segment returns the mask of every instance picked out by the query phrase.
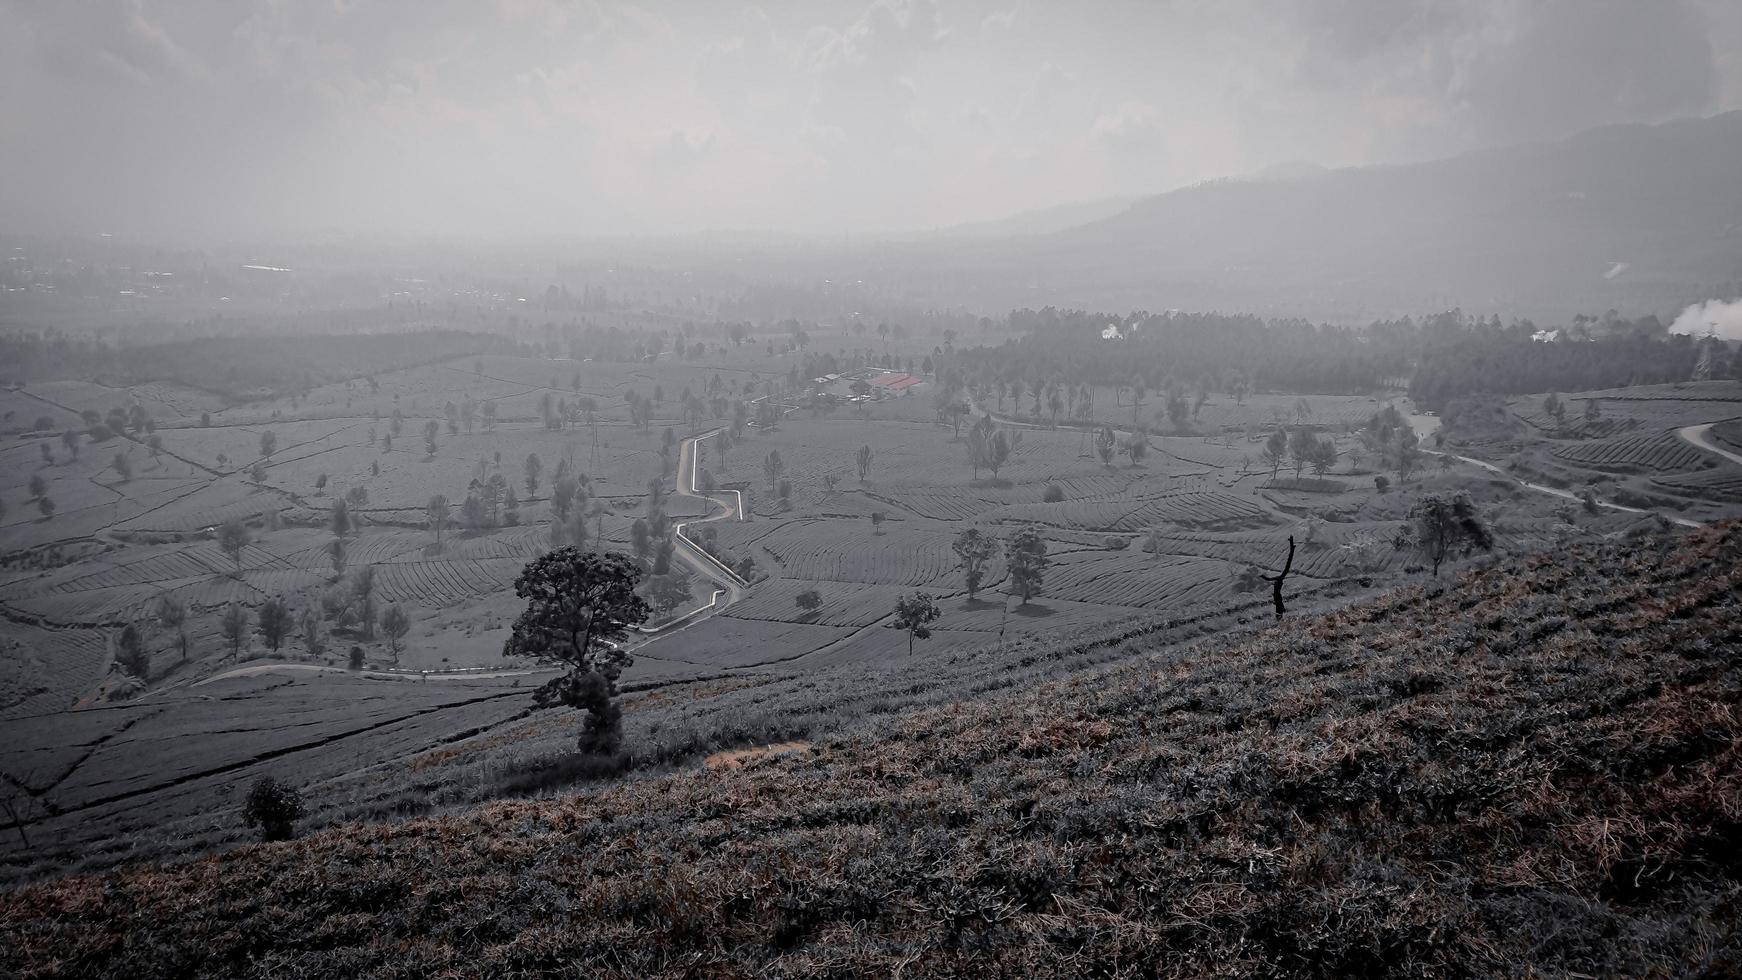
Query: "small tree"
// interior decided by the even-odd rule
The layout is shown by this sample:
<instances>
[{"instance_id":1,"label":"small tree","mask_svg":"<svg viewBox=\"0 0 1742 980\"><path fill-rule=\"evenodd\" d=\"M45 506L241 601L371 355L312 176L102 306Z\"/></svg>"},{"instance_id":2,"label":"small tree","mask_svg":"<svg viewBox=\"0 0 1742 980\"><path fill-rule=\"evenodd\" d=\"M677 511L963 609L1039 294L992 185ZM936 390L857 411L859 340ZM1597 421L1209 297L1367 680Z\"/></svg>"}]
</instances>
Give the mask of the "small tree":
<instances>
[{"instance_id":1,"label":"small tree","mask_svg":"<svg viewBox=\"0 0 1742 980\"><path fill-rule=\"evenodd\" d=\"M813 588L796 594L795 601L797 607L807 615L813 614L822 606L823 602L819 592Z\"/></svg>"},{"instance_id":2,"label":"small tree","mask_svg":"<svg viewBox=\"0 0 1742 980\"><path fill-rule=\"evenodd\" d=\"M39 473L31 476L28 482L29 497L34 500L42 498L46 495L47 487L46 479Z\"/></svg>"},{"instance_id":3,"label":"small tree","mask_svg":"<svg viewBox=\"0 0 1742 980\"><path fill-rule=\"evenodd\" d=\"M162 628L174 631L177 636L181 662L188 660L188 648L189 640L186 628L187 614L185 603L167 594L159 597L155 610L156 619Z\"/></svg>"},{"instance_id":4,"label":"small tree","mask_svg":"<svg viewBox=\"0 0 1742 980\"><path fill-rule=\"evenodd\" d=\"M119 482L126 483L131 481L133 474L132 465L130 459L125 453L117 452L113 458L111 466L119 477Z\"/></svg>"},{"instance_id":5,"label":"small tree","mask_svg":"<svg viewBox=\"0 0 1742 980\"><path fill-rule=\"evenodd\" d=\"M887 516L880 510L871 512L870 520L873 525L874 531L874 535L882 535L881 527Z\"/></svg>"},{"instance_id":6,"label":"small tree","mask_svg":"<svg viewBox=\"0 0 1742 980\"><path fill-rule=\"evenodd\" d=\"M300 623L305 650L310 659L317 659L325 652L325 639L321 627L321 618L316 602L311 600L305 603L300 619Z\"/></svg>"},{"instance_id":7,"label":"small tree","mask_svg":"<svg viewBox=\"0 0 1742 980\"><path fill-rule=\"evenodd\" d=\"M260 829L262 841L267 842L290 840L294 835L294 823L305 815L304 805L297 790L268 776L261 776L251 787L244 804L243 819L246 826Z\"/></svg>"},{"instance_id":8,"label":"small tree","mask_svg":"<svg viewBox=\"0 0 1742 980\"><path fill-rule=\"evenodd\" d=\"M524 475L524 481L527 497L530 500L536 496L543 470L543 464L538 454L529 454L525 460L523 469ZM573 492L571 486L570 495Z\"/></svg>"},{"instance_id":9,"label":"small tree","mask_svg":"<svg viewBox=\"0 0 1742 980\"><path fill-rule=\"evenodd\" d=\"M233 518L224 522L219 528L217 534L217 542L221 550L232 558L238 576L241 570L240 559L242 550L250 543L250 534L246 524L242 520Z\"/></svg>"},{"instance_id":10,"label":"small tree","mask_svg":"<svg viewBox=\"0 0 1742 980\"><path fill-rule=\"evenodd\" d=\"M382 612L380 623L383 634L387 637L394 662L398 663L402 641L409 632L411 625L410 619L398 603L389 606Z\"/></svg>"},{"instance_id":11,"label":"small tree","mask_svg":"<svg viewBox=\"0 0 1742 980\"><path fill-rule=\"evenodd\" d=\"M249 622L248 612L233 600L226 608L220 619L221 633L230 644L232 660L239 658L239 653L248 636Z\"/></svg>"},{"instance_id":12,"label":"small tree","mask_svg":"<svg viewBox=\"0 0 1742 980\"><path fill-rule=\"evenodd\" d=\"M43 496L38 498L37 503L38 509L44 520L52 518L57 507L51 497Z\"/></svg>"},{"instance_id":13,"label":"small tree","mask_svg":"<svg viewBox=\"0 0 1742 980\"><path fill-rule=\"evenodd\" d=\"M434 533L436 549L439 553L442 546L442 537L444 528L449 519L450 507L447 497L441 494L431 496L426 506L426 521Z\"/></svg>"},{"instance_id":14,"label":"small tree","mask_svg":"<svg viewBox=\"0 0 1742 980\"><path fill-rule=\"evenodd\" d=\"M1272 432L1265 442L1261 452L1262 460L1270 467L1271 473L1270 480L1274 483L1278 469L1287 456L1288 436L1284 431L1279 429Z\"/></svg>"},{"instance_id":15,"label":"small tree","mask_svg":"<svg viewBox=\"0 0 1742 980\"><path fill-rule=\"evenodd\" d=\"M260 450L259 455L263 457L270 457L275 452L276 446L276 436L274 432L270 431L261 433L259 447Z\"/></svg>"},{"instance_id":16,"label":"small tree","mask_svg":"<svg viewBox=\"0 0 1742 980\"><path fill-rule=\"evenodd\" d=\"M777 482L784 471L785 465L777 450L773 450L766 456L763 465L764 473L769 482L771 495L776 491Z\"/></svg>"},{"instance_id":17,"label":"small tree","mask_svg":"<svg viewBox=\"0 0 1742 980\"><path fill-rule=\"evenodd\" d=\"M641 573L635 562L622 555L584 552L567 546L529 562L515 582L516 595L528 602L504 648L504 656L552 657L569 665L569 672L544 684L534 696L540 705L562 704L589 712L578 745L583 752L614 753L621 747L621 714L615 702L617 676L633 661L618 643L627 636L626 627L646 621L650 609L635 589Z\"/></svg>"},{"instance_id":18,"label":"small tree","mask_svg":"<svg viewBox=\"0 0 1742 980\"><path fill-rule=\"evenodd\" d=\"M317 476L315 483L316 495L324 495L325 489L329 481L328 474L323 472Z\"/></svg>"},{"instance_id":19,"label":"small tree","mask_svg":"<svg viewBox=\"0 0 1742 980\"><path fill-rule=\"evenodd\" d=\"M976 528L969 528L960 533L951 545L959 559L964 576L964 583L970 599L974 598L984 578L986 563L997 554L997 541Z\"/></svg>"},{"instance_id":20,"label":"small tree","mask_svg":"<svg viewBox=\"0 0 1742 980\"><path fill-rule=\"evenodd\" d=\"M335 582L344 575L348 557L347 547L343 538L335 537L328 544L326 548L334 575Z\"/></svg>"},{"instance_id":21,"label":"small tree","mask_svg":"<svg viewBox=\"0 0 1742 980\"><path fill-rule=\"evenodd\" d=\"M1131 466L1135 467L1141 464L1148 454L1149 445L1146 436L1142 433L1133 433L1122 447L1125 455L1129 458Z\"/></svg>"},{"instance_id":22,"label":"small tree","mask_svg":"<svg viewBox=\"0 0 1742 980\"><path fill-rule=\"evenodd\" d=\"M336 538L342 538L352 532L352 525L348 502L342 498L338 498L333 501L331 508L330 523L331 531Z\"/></svg>"},{"instance_id":23,"label":"small tree","mask_svg":"<svg viewBox=\"0 0 1742 980\"><path fill-rule=\"evenodd\" d=\"M1493 543L1492 533L1477 511L1475 504L1468 492L1462 491L1450 496L1426 495L1414 505L1409 514L1412 524L1400 529L1394 544L1399 548L1413 548L1431 563L1433 574L1436 578L1443 560L1455 554L1468 555L1477 550L1491 550Z\"/></svg>"},{"instance_id":24,"label":"small tree","mask_svg":"<svg viewBox=\"0 0 1742 980\"><path fill-rule=\"evenodd\" d=\"M281 598L272 598L261 604L257 612L257 618L259 629L267 644L274 653L278 652L284 639L291 629L292 617L287 603Z\"/></svg>"},{"instance_id":25,"label":"small tree","mask_svg":"<svg viewBox=\"0 0 1742 980\"><path fill-rule=\"evenodd\" d=\"M650 578L648 589L648 595L651 606L662 615L668 615L674 610L693 599L689 577L685 574L668 572Z\"/></svg>"},{"instance_id":26,"label":"small tree","mask_svg":"<svg viewBox=\"0 0 1742 980\"><path fill-rule=\"evenodd\" d=\"M437 421L432 419L426 422L423 432L426 455L433 458L436 454L438 446L437 439L439 428Z\"/></svg>"},{"instance_id":27,"label":"small tree","mask_svg":"<svg viewBox=\"0 0 1742 980\"><path fill-rule=\"evenodd\" d=\"M353 578L352 590L364 639L369 640L374 639L376 612L374 590L374 574L372 565L365 565L357 571Z\"/></svg>"},{"instance_id":28,"label":"small tree","mask_svg":"<svg viewBox=\"0 0 1742 980\"><path fill-rule=\"evenodd\" d=\"M1042 590L1045 570L1049 563L1046 540L1034 528L1025 527L1012 534L1005 546L1006 561L1012 589L1021 596L1021 604L1026 605L1028 601Z\"/></svg>"},{"instance_id":29,"label":"small tree","mask_svg":"<svg viewBox=\"0 0 1742 980\"><path fill-rule=\"evenodd\" d=\"M129 623L122 630L117 641L117 661L127 673L141 680L149 680L150 658L141 632L136 625Z\"/></svg>"},{"instance_id":30,"label":"small tree","mask_svg":"<svg viewBox=\"0 0 1742 980\"><path fill-rule=\"evenodd\" d=\"M1109 426L1103 426L1097 433L1095 439L1095 451L1104 466L1111 467L1114 458L1118 451L1118 441L1115 431Z\"/></svg>"},{"instance_id":31,"label":"small tree","mask_svg":"<svg viewBox=\"0 0 1742 980\"><path fill-rule=\"evenodd\" d=\"M856 460L859 480L862 484L867 480L871 471L875 455L873 451L869 445L862 445L856 454Z\"/></svg>"},{"instance_id":32,"label":"small tree","mask_svg":"<svg viewBox=\"0 0 1742 980\"><path fill-rule=\"evenodd\" d=\"M928 624L939 618L940 612L929 594L917 592L899 599L895 607L894 627L907 632L910 656L912 656L915 639L929 639L931 635Z\"/></svg>"}]
</instances>

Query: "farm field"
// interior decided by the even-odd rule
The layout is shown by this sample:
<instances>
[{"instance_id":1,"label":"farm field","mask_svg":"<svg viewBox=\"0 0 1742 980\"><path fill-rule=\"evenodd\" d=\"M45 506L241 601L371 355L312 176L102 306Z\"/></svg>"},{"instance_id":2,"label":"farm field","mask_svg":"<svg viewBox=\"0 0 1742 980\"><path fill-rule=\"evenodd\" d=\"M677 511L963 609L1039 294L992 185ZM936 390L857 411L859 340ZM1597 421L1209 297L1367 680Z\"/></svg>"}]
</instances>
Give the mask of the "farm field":
<instances>
[{"instance_id":1,"label":"farm field","mask_svg":"<svg viewBox=\"0 0 1742 980\"><path fill-rule=\"evenodd\" d=\"M1728 516L1738 500L1737 488L1742 478L1742 467L1679 436L1678 429L1710 423L1709 436L1720 447L1742 414L1742 390L1732 381L1712 381L1555 393L1565 407L1562 416L1550 416L1541 395L1508 399L1506 408L1519 424L1496 444L1491 433L1479 452L1528 478L1542 478L1569 489L1591 488L1599 497L1700 521ZM1596 403L1596 418L1586 417L1587 405Z\"/></svg>"},{"instance_id":2,"label":"farm field","mask_svg":"<svg viewBox=\"0 0 1742 980\"><path fill-rule=\"evenodd\" d=\"M1449 457L1387 487L1353 431L1379 404L1367 396L1212 395L1201 407L1201 435L1147 435L1144 454L1101 461L1089 433L1063 427L1006 427L1011 452L995 473L973 464L966 433L938 420L927 379L902 396L829 410L765 401L793 364L753 342L682 363L670 354L628 364L497 354L380 373L269 401L235 404L169 386L33 385L13 394L65 419L140 405L156 426L71 445L57 431L16 430L1 444L0 731L14 747L0 771L29 801L33 850L0 832L0 861L21 875L94 847L118 861L123 837L213 847L237 839L235 787L265 771L296 778L322 821L410 812L538 786L574 731L572 719L532 712L530 694L549 669L500 654L521 606L512 585L525 564L561 541L635 552L651 528L686 524L686 538L735 570L732 578L683 545L669 559L688 591L632 639L624 720L641 766L668 766L756 741L805 737L847 718L1054 669L1051 650L1086 637L1225 629L1269 616L1269 594L1251 576L1280 568L1295 538L1290 600L1311 607L1426 573L1418 561L1387 546L1421 493L1469 490L1492 519L1501 549L1518 552L1627 532L1639 515L1590 513ZM1539 453L1548 465L1648 483L1656 494L1700 497L1703 516L1742 496L1708 455L1643 422L1605 439L1563 440ZM998 552L970 598L953 542L970 527L999 542L1028 527L1044 542L1049 565L1026 602ZM1337 456L1322 472L1262 462L1262 434L1283 411L1329 439ZM892 627L896 601L919 590L940 612L923 640ZM1730 404L1712 396L1668 412L1671 422ZM269 637L259 614L282 601L289 624ZM388 608L405 615L403 634L388 636L378 624ZM449 503L439 528L428 509L436 493ZM743 424L779 404L774 426ZM245 528L239 545L218 532L227 522Z\"/></svg>"}]
</instances>

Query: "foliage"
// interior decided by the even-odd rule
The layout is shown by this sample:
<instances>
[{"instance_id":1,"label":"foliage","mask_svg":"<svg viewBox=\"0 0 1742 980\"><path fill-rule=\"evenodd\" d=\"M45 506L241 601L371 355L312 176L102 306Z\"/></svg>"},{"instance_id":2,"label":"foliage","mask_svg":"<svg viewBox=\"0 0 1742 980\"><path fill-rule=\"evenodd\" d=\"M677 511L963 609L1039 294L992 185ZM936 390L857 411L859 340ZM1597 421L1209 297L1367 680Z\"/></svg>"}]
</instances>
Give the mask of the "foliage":
<instances>
[{"instance_id":1,"label":"foliage","mask_svg":"<svg viewBox=\"0 0 1742 980\"><path fill-rule=\"evenodd\" d=\"M1467 491L1460 491L1450 496L1431 494L1419 499L1408 514L1414 525L1401 528L1395 545L1400 549L1413 548L1430 562L1435 576L1446 558L1453 555L1467 555L1477 550L1490 551L1493 545L1492 533L1478 512L1473 499Z\"/></svg>"},{"instance_id":2,"label":"foliage","mask_svg":"<svg viewBox=\"0 0 1742 980\"><path fill-rule=\"evenodd\" d=\"M998 549L998 541L977 528L968 528L958 534L951 545L960 562L964 577L964 585L970 599L974 598L984 578L986 562L996 556Z\"/></svg>"},{"instance_id":3,"label":"foliage","mask_svg":"<svg viewBox=\"0 0 1742 980\"><path fill-rule=\"evenodd\" d=\"M381 614L380 623L383 634L387 637L393 657L397 663L401 647L401 643L410 630L410 618L399 604L395 603L388 606Z\"/></svg>"},{"instance_id":4,"label":"foliage","mask_svg":"<svg viewBox=\"0 0 1742 980\"><path fill-rule=\"evenodd\" d=\"M919 639L929 639L931 635L928 624L938 619L941 614L930 595L921 591L900 598L896 603L892 627L906 632L908 637L908 653L912 655L914 640Z\"/></svg>"},{"instance_id":5,"label":"foliage","mask_svg":"<svg viewBox=\"0 0 1742 980\"><path fill-rule=\"evenodd\" d=\"M250 542L251 536L247 526L240 518L233 518L220 525L217 532L217 544L224 553L230 556L235 566L237 574L241 572L241 552Z\"/></svg>"},{"instance_id":6,"label":"foliage","mask_svg":"<svg viewBox=\"0 0 1742 980\"><path fill-rule=\"evenodd\" d=\"M627 627L646 621L650 608L635 589L642 572L632 560L620 554L604 554L565 547L530 561L515 582L516 596L528 602L504 648L504 655L555 659L569 665L569 672L542 685L534 697L541 706L561 704L586 710L589 716L579 739L582 751L615 754L621 743L621 712L615 701L617 677L633 660L618 644L627 637Z\"/></svg>"},{"instance_id":7,"label":"foliage","mask_svg":"<svg viewBox=\"0 0 1742 980\"><path fill-rule=\"evenodd\" d=\"M275 653L279 650L284 639L291 629L292 617L288 604L281 597L273 597L261 603L256 612L258 627L269 648Z\"/></svg>"},{"instance_id":8,"label":"foliage","mask_svg":"<svg viewBox=\"0 0 1742 980\"><path fill-rule=\"evenodd\" d=\"M294 823L304 816L304 806L299 792L293 787L268 776L262 776L252 784L244 802L243 819L245 826L260 828L262 840L268 842L290 840L294 835Z\"/></svg>"},{"instance_id":9,"label":"foliage","mask_svg":"<svg viewBox=\"0 0 1742 980\"><path fill-rule=\"evenodd\" d=\"M1014 532L1004 545L1004 552L1012 590L1021 596L1021 604L1025 604L1043 588L1045 571L1049 563L1047 543L1037 530L1031 527L1024 527Z\"/></svg>"}]
</instances>

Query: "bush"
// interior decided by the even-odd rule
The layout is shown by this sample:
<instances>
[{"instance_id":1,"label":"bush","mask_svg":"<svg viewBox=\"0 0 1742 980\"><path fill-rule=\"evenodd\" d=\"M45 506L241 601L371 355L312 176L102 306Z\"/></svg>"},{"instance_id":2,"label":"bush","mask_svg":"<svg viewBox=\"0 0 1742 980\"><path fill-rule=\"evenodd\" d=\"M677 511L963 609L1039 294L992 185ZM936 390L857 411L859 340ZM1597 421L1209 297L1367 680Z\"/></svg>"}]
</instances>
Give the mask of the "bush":
<instances>
[{"instance_id":1,"label":"bush","mask_svg":"<svg viewBox=\"0 0 1742 980\"><path fill-rule=\"evenodd\" d=\"M1112 535L1105 537L1103 542L1104 546L1107 550L1124 550L1129 544L1129 539L1122 536Z\"/></svg>"},{"instance_id":2,"label":"bush","mask_svg":"<svg viewBox=\"0 0 1742 980\"><path fill-rule=\"evenodd\" d=\"M300 794L295 788L264 775L252 785L245 802L243 817L245 825L260 828L262 840L267 842L287 840L294 836L294 822L306 814Z\"/></svg>"},{"instance_id":3,"label":"bush","mask_svg":"<svg viewBox=\"0 0 1742 980\"><path fill-rule=\"evenodd\" d=\"M1382 494L1388 492L1390 485L1390 481L1385 475L1375 475L1374 480L1374 485L1377 491Z\"/></svg>"},{"instance_id":4,"label":"bush","mask_svg":"<svg viewBox=\"0 0 1742 980\"><path fill-rule=\"evenodd\" d=\"M1043 496L1043 501L1049 503L1055 503L1065 501L1065 494L1062 488L1056 485L1049 484L1045 489Z\"/></svg>"},{"instance_id":5,"label":"bush","mask_svg":"<svg viewBox=\"0 0 1742 980\"><path fill-rule=\"evenodd\" d=\"M362 670L365 660L365 651L361 646L353 645L349 651L349 665L351 670Z\"/></svg>"}]
</instances>

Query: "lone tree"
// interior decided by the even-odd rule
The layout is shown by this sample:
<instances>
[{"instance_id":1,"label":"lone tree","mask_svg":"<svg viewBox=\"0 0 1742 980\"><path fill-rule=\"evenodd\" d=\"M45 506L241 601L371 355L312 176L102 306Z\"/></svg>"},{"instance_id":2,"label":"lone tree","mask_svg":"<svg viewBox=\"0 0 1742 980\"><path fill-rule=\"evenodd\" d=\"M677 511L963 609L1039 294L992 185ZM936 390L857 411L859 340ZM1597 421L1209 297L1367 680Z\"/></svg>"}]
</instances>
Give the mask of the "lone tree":
<instances>
[{"instance_id":1,"label":"lone tree","mask_svg":"<svg viewBox=\"0 0 1742 980\"><path fill-rule=\"evenodd\" d=\"M395 663L399 661L399 655L403 638L409 633L411 623L409 618L398 603L389 606L381 613L380 624L382 632L387 638Z\"/></svg>"},{"instance_id":2,"label":"lone tree","mask_svg":"<svg viewBox=\"0 0 1742 980\"><path fill-rule=\"evenodd\" d=\"M984 577L986 562L997 554L997 541L976 528L969 528L960 533L954 540L952 547L960 562L969 599L973 600Z\"/></svg>"},{"instance_id":3,"label":"lone tree","mask_svg":"<svg viewBox=\"0 0 1742 980\"><path fill-rule=\"evenodd\" d=\"M292 616L287 603L281 598L272 598L261 604L257 613L258 626L270 649L276 653L291 630L292 626Z\"/></svg>"},{"instance_id":4,"label":"lone tree","mask_svg":"<svg viewBox=\"0 0 1742 980\"><path fill-rule=\"evenodd\" d=\"M305 810L299 793L295 788L264 775L252 785L244 803L243 819L246 826L260 828L262 840L267 842L290 840L294 835L294 822L304 816Z\"/></svg>"},{"instance_id":5,"label":"lone tree","mask_svg":"<svg viewBox=\"0 0 1742 980\"><path fill-rule=\"evenodd\" d=\"M856 455L857 468L859 481L862 483L866 481L871 471L875 455L869 444L860 447Z\"/></svg>"},{"instance_id":6,"label":"lone tree","mask_svg":"<svg viewBox=\"0 0 1742 980\"><path fill-rule=\"evenodd\" d=\"M549 657L568 663L571 670L541 686L534 696L540 707L561 704L589 712L578 743L582 752L613 754L621 747L621 712L615 701L617 676L634 661L618 644L627 634L625 628L646 621L650 607L635 590L641 573L635 562L626 556L583 551L566 546L529 562L515 582L516 595L527 601L527 607L515 623L504 649L504 656Z\"/></svg>"},{"instance_id":7,"label":"lone tree","mask_svg":"<svg viewBox=\"0 0 1742 980\"><path fill-rule=\"evenodd\" d=\"M220 620L221 633L230 644L232 660L238 658L241 647L248 637L249 619L248 612L236 602L230 602Z\"/></svg>"},{"instance_id":8,"label":"lone tree","mask_svg":"<svg viewBox=\"0 0 1742 980\"><path fill-rule=\"evenodd\" d=\"M1046 540L1033 528L1021 528L1013 534L1005 545L1006 562L1012 589L1021 596L1021 604L1025 605L1035 595L1039 593L1043 585L1045 570L1049 563Z\"/></svg>"},{"instance_id":9,"label":"lone tree","mask_svg":"<svg viewBox=\"0 0 1742 980\"><path fill-rule=\"evenodd\" d=\"M1436 577L1442 563L1453 554L1468 555L1478 550L1487 551L1493 549L1492 533L1477 511L1474 501L1465 490L1451 496L1431 495L1423 497L1412 507L1409 516L1413 523L1400 529L1393 544L1400 549L1413 548L1428 560Z\"/></svg>"},{"instance_id":10,"label":"lone tree","mask_svg":"<svg viewBox=\"0 0 1742 980\"><path fill-rule=\"evenodd\" d=\"M219 528L217 534L217 542L222 551L231 557L238 575L241 571L240 560L241 550L251 542L248 527L239 519L231 519L223 523Z\"/></svg>"},{"instance_id":11,"label":"lone tree","mask_svg":"<svg viewBox=\"0 0 1742 980\"><path fill-rule=\"evenodd\" d=\"M127 673L142 680L148 680L150 659L142 634L136 625L129 623L122 630L117 642L117 661Z\"/></svg>"},{"instance_id":12,"label":"lone tree","mask_svg":"<svg viewBox=\"0 0 1742 980\"><path fill-rule=\"evenodd\" d=\"M1294 536L1288 537L1288 547L1287 556L1282 570L1274 575L1261 574L1259 578L1272 584L1272 599L1276 618L1279 622L1286 612L1282 593L1284 581L1291 571L1296 548Z\"/></svg>"},{"instance_id":13,"label":"lone tree","mask_svg":"<svg viewBox=\"0 0 1742 980\"><path fill-rule=\"evenodd\" d=\"M913 654L913 647L915 639L929 639L931 635L928 624L939 618L940 612L929 594L917 592L901 598L896 603L893 628L904 630L908 634L909 654Z\"/></svg>"},{"instance_id":14,"label":"lone tree","mask_svg":"<svg viewBox=\"0 0 1742 980\"><path fill-rule=\"evenodd\" d=\"M810 589L797 594L795 601L798 608L808 615L816 612L824 604L818 590Z\"/></svg>"},{"instance_id":15,"label":"lone tree","mask_svg":"<svg viewBox=\"0 0 1742 980\"><path fill-rule=\"evenodd\" d=\"M437 551L441 551L443 530L449 519L450 511L450 506L447 498L441 494L431 496L426 506L426 519L435 534L435 546Z\"/></svg>"},{"instance_id":16,"label":"lone tree","mask_svg":"<svg viewBox=\"0 0 1742 980\"><path fill-rule=\"evenodd\" d=\"M785 464L777 450L772 450L765 458L763 466L765 475L769 482L771 494L775 492L777 483L785 468Z\"/></svg>"},{"instance_id":17,"label":"lone tree","mask_svg":"<svg viewBox=\"0 0 1742 980\"><path fill-rule=\"evenodd\" d=\"M164 595L159 598L154 614L160 626L176 633L182 662L187 661L189 639L186 627L187 621L187 611L184 603L170 595Z\"/></svg>"},{"instance_id":18,"label":"lone tree","mask_svg":"<svg viewBox=\"0 0 1742 980\"><path fill-rule=\"evenodd\" d=\"M1118 451L1118 440L1115 432L1110 426L1103 426L1097 433L1095 439L1095 451L1104 466L1111 467L1113 459Z\"/></svg>"}]
</instances>

